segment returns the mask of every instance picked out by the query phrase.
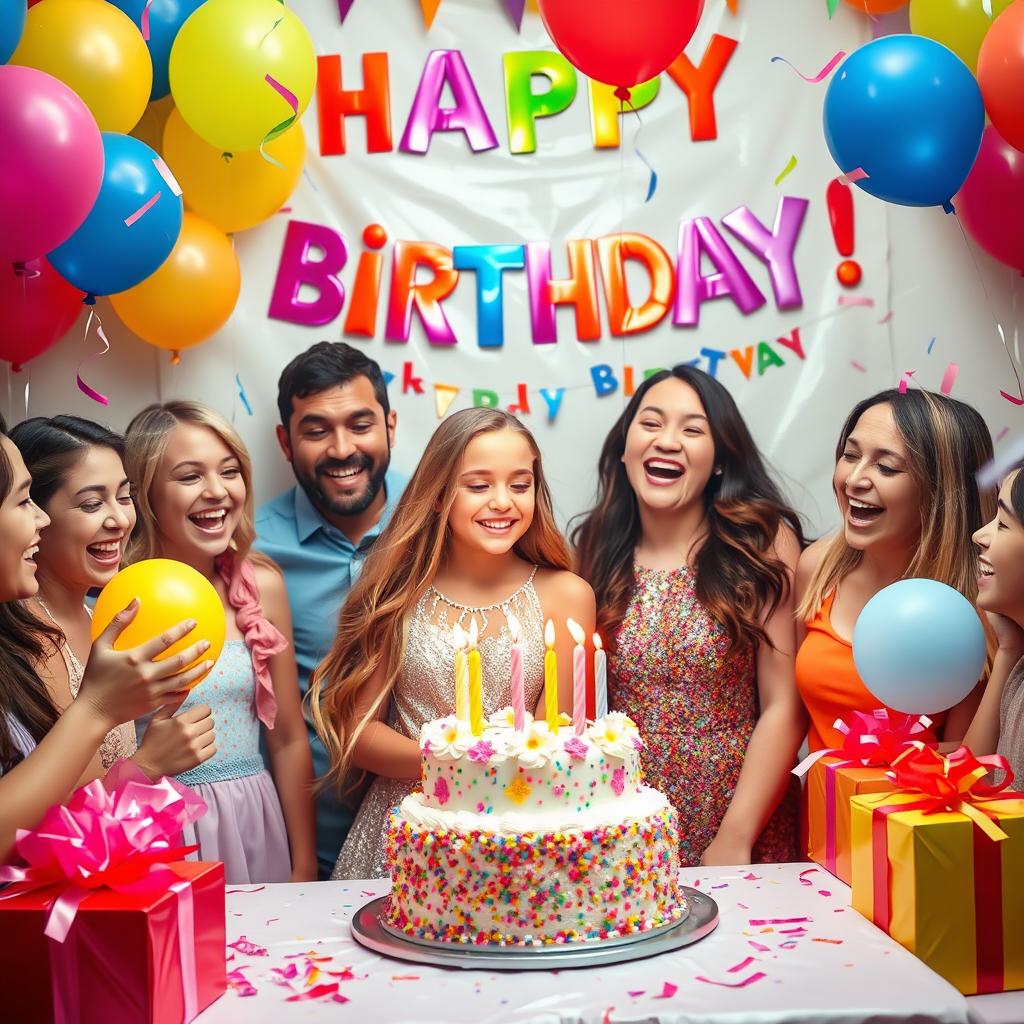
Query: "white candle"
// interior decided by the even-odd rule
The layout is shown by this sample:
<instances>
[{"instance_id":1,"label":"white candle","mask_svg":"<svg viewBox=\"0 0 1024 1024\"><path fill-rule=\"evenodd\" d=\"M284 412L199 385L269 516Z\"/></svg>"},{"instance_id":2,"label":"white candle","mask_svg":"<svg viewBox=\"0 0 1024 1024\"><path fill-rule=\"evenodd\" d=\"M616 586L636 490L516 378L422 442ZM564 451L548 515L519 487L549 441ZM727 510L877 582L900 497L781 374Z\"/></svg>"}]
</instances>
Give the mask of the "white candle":
<instances>
[{"instance_id":1,"label":"white candle","mask_svg":"<svg viewBox=\"0 0 1024 1024\"><path fill-rule=\"evenodd\" d=\"M510 690L511 700L514 716L514 727L517 732L525 731L525 696L523 674L523 655L521 643L521 628L517 618L510 612L507 617L508 625L512 640L510 674Z\"/></svg>"},{"instance_id":2,"label":"white candle","mask_svg":"<svg viewBox=\"0 0 1024 1024\"><path fill-rule=\"evenodd\" d=\"M607 656L603 650L600 636L595 632L593 639L595 650L594 668L595 672L595 718L600 719L606 716L608 712L607 687Z\"/></svg>"},{"instance_id":3,"label":"white candle","mask_svg":"<svg viewBox=\"0 0 1024 1024\"><path fill-rule=\"evenodd\" d=\"M586 691L585 634L583 629L570 617L567 621L567 627L575 642L573 653L573 710L572 715L575 734L580 737L586 729Z\"/></svg>"}]
</instances>

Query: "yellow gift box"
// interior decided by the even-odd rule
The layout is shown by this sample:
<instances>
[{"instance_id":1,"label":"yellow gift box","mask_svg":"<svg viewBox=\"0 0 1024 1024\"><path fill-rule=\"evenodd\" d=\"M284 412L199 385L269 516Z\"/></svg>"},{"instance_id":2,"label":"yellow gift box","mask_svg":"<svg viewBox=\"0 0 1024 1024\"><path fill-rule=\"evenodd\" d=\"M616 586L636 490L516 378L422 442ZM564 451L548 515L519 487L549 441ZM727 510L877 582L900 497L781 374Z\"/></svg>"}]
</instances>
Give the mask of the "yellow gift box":
<instances>
[{"instance_id":1,"label":"yellow gift box","mask_svg":"<svg viewBox=\"0 0 1024 1024\"><path fill-rule=\"evenodd\" d=\"M966 995L1024 989L1024 796L1014 794L973 801L966 814L962 810L925 813L936 803L920 791L856 796L851 801L852 907L889 933L893 938Z\"/></svg>"}]
</instances>

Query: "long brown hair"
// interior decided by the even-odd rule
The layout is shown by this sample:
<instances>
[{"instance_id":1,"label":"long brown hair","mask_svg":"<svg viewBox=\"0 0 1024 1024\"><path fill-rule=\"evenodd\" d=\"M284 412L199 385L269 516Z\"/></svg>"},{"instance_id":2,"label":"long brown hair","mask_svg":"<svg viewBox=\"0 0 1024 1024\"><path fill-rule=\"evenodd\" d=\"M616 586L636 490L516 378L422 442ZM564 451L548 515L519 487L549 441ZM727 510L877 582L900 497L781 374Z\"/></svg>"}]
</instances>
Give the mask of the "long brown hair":
<instances>
[{"instance_id":1,"label":"long brown hair","mask_svg":"<svg viewBox=\"0 0 1024 1024\"><path fill-rule=\"evenodd\" d=\"M908 452L907 467L920 495L920 538L902 578L928 577L953 587L974 603L977 596L977 555L972 540L973 533L994 516L995 490L979 490L974 476L993 456L992 438L982 417L973 407L950 397L915 388L902 393L895 389L884 390L856 404L845 421L836 449L836 462L841 458L849 438L864 412L876 405L887 404ZM862 553L848 545L842 528L833 537L795 612L800 620L808 620L819 611L823 600L860 561Z\"/></svg>"},{"instance_id":2,"label":"long brown hair","mask_svg":"<svg viewBox=\"0 0 1024 1024\"><path fill-rule=\"evenodd\" d=\"M572 532L578 573L592 585L597 599L598 629L610 649L614 649L615 635L632 597L634 582L634 551L642 535L637 499L622 463L627 433L650 388L673 377L694 388L703 405L714 446L715 464L722 472L711 476L704 493L706 537L694 560L697 599L728 636L731 651L767 639L762 624L788 592L789 583L785 565L771 553L780 529L788 525L802 546L803 537L799 516L791 509L772 480L736 404L724 386L703 371L684 364L646 378L608 434L599 457L597 494L594 507L582 515Z\"/></svg>"},{"instance_id":3,"label":"long brown hair","mask_svg":"<svg viewBox=\"0 0 1024 1024\"><path fill-rule=\"evenodd\" d=\"M340 612L338 627L332 648L313 673L307 698L313 722L331 757L331 769L322 784L343 787L355 743L364 728L387 707L404 659L408 618L441 565L446 546L450 510L457 495L459 471L466 448L476 436L506 429L525 437L534 456L535 512L531 525L513 549L517 555L530 564L561 570L570 568L569 550L555 522L549 490L543 475L540 452L531 433L514 416L499 409L475 408L456 412L436 429L386 528L377 539ZM383 664L384 684L369 710L356 722L355 709L360 690ZM363 773L349 783L358 786Z\"/></svg>"}]
</instances>

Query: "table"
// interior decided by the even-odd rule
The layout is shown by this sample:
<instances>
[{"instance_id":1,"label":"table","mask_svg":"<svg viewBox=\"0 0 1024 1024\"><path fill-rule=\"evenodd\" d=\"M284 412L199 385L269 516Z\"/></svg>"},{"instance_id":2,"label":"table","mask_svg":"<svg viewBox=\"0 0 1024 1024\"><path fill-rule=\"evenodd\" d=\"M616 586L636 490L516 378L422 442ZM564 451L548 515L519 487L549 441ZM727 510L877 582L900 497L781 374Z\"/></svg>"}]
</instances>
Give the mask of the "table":
<instances>
[{"instance_id":1,"label":"table","mask_svg":"<svg viewBox=\"0 0 1024 1024\"><path fill-rule=\"evenodd\" d=\"M716 932L692 946L654 958L601 968L517 973L447 970L384 958L356 944L349 933L350 914L369 899L389 891L384 880L228 887L227 924L234 987L197 1019L202 1024L287 1024L291 1021L416 1024L490 1024L501 1021L529 1024L617 1024L628 1022L671 1024L878 1024L1024 1024L1024 992L967 999L849 907L849 889L822 869L805 864L683 870L682 881L708 892L719 903L721 920ZM257 991L252 996L241 995L247 982Z\"/></svg>"}]
</instances>

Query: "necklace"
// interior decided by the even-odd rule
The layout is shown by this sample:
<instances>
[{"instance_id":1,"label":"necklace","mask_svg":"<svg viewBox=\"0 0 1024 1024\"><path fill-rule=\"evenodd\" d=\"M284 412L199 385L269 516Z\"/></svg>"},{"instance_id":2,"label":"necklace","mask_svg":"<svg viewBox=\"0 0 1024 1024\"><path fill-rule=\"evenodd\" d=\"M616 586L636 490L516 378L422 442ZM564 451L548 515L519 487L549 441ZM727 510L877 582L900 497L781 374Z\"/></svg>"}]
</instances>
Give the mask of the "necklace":
<instances>
[{"instance_id":1,"label":"necklace","mask_svg":"<svg viewBox=\"0 0 1024 1024\"><path fill-rule=\"evenodd\" d=\"M35 600L52 624L61 631L62 641L60 645L60 651L65 661L69 677L69 681L72 697L76 697L84 675L84 667L73 651L59 624L44 602L37 595Z\"/></svg>"}]
</instances>

